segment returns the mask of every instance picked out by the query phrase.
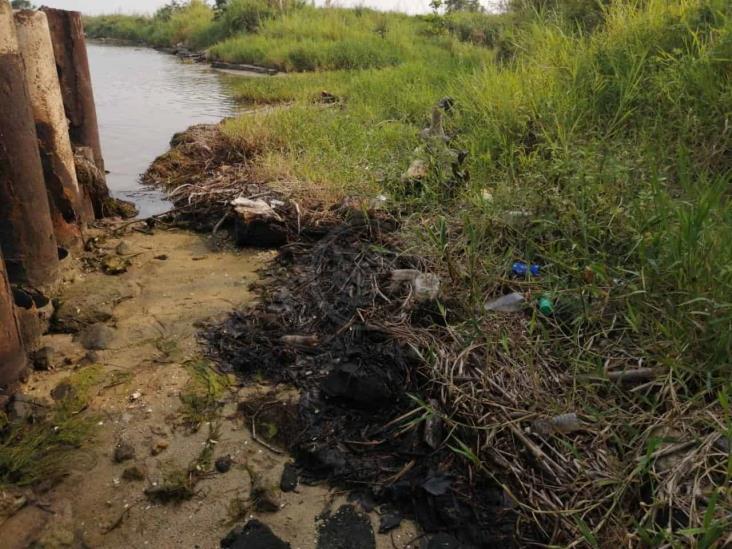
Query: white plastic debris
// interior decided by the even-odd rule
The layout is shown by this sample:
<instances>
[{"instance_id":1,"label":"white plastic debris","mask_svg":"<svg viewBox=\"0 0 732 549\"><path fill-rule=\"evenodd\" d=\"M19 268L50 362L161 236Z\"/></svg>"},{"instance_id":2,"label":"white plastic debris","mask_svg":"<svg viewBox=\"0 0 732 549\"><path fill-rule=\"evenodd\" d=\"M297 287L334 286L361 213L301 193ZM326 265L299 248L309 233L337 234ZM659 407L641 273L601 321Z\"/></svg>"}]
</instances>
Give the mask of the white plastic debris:
<instances>
[{"instance_id":1,"label":"white plastic debris","mask_svg":"<svg viewBox=\"0 0 732 549\"><path fill-rule=\"evenodd\" d=\"M438 297L440 289L440 279L436 275L429 273L424 273L417 276L414 281L415 298L417 302L423 302L434 301Z\"/></svg>"},{"instance_id":2,"label":"white plastic debris","mask_svg":"<svg viewBox=\"0 0 732 549\"><path fill-rule=\"evenodd\" d=\"M415 269L401 269L392 271L390 289L391 292L396 291L401 283L408 283L412 285L414 289L415 299L418 302L425 302L437 299L440 289L441 282L438 276L431 273L422 273Z\"/></svg>"},{"instance_id":3,"label":"white plastic debris","mask_svg":"<svg viewBox=\"0 0 732 549\"><path fill-rule=\"evenodd\" d=\"M525 299L522 294L515 292L497 299L485 305L485 309L489 311L504 312L508 312L512 313L521 311L525 304Z\"/></svg>"},{"instance_id":4,"label":"white plastic debris","mask_svg":"<svg viewBox=\"0 0 732 549\"><path fill-rule=\"evenodd\" d=\"M272 206L265 201L260 199L255 200L239 197L231 201L230 205L233 207L235 212L247 221L256 218L282 220L280 216L275 211Z\"/></svg>"}]
</instances>

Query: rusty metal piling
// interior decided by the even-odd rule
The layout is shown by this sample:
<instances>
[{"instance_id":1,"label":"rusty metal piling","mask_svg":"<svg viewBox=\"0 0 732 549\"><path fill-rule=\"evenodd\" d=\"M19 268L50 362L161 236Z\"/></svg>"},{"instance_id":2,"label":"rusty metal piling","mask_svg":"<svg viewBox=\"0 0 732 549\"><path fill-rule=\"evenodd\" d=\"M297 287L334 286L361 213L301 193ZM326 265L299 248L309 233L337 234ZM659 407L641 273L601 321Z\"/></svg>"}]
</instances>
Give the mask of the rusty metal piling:
<instances>
[{"instance_id":1,"label":"rusty metal piling","mask_svg":"<svg viewBox=\"0 0 732 549\"><path fill-rule=\"evenodd\" d=\"M20 10L14 14L19 49L25 65L26 75L49 199L56 237L59 244L70 249L79 247L82 243L80 227L84 222L94 219L82 214L91 211L91 203L85 211L77 179L73 155L50 35L45 14L34 10Z\"/></svg>"},{"instance_id":2,"label":"rusty metal piling","mask_svg":"<svg viewBox=\"0 0 732 549\"><path fill-rule=\"evenodd\" d=\"M66 115L69 121L69 127L72 144L76 147L89 147L92 151L95 163L101 174L105 173L95 105L81 13L73 11L67 11L44 7L42 11L46 14L52 40L55 58ZM105 217L104 207L109 198L109 192L105 182L94 187L83 189L89 194L97 218Z\"/></svg>"},{"instance_id":3,"label":"rusty metal piling","mask_svg":"<svg viewBox=\"0 0 732 549\"><path fill-rule=\"evenodd\" d=\"M12 11L8 0L0 0L0 246L4 254L8 277L12 283L24 284L41 288L53 283L58 271L58 249L51 222L49 205L29 94L26 83L24 65L18 46Z\"/></svg>"},{"instance_id":4,"label":"rusty metal piling","mask_svg":"<svg viewBox=\"0 0 732 549\"><path fill-rule=\"evenodd\" d=\"M7 275L4 261L0 250L0 396L8 393L7 388L15 383L27 366L26 353L20 333L20 329L15 310L13 295Z\"/></svg>"}]
</instances>

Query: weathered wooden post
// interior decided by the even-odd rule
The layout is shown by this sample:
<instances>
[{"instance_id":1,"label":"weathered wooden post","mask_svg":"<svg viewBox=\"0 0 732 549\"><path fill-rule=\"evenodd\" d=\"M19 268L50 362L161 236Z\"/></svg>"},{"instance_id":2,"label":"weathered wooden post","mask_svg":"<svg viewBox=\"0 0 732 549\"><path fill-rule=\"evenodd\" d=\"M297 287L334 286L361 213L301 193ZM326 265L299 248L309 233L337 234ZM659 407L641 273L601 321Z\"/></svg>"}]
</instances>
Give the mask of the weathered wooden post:
<instances>
[{"instance_id":1,"label":"weathered wooden post","mask_svg":"<svg viewBox=\"0 0 732 549\"><path fill-rule=\"evenodd\" d=\"M104 164L86 46L81 13L73 11L67 11L44 7L42 11L46 14L51 35L66 115L69 120L72 145L91 148L95 162L101 173L104 174ZM103 211L104 204L108 201L109 192L105 183L89 190L97 217L103 217L108 213Z\"/></svg>"},{"instance_id":2,"label":"weathered wooden post","mask_svg":"<svg viewBox=\"0 0 732 549\"><path fill-rule=\"evenodd\" d=\"M22 339L20 335L20 329L15 312L13 296L9 282L3 258L0 251L0 397L4 394L7 387L15 383L22 372L27 366L27 359ZM0 23L0 33L5 29ZM0 5L0 13L2 8Z\"/></svg>"},{"instance_id":3,"label":"weathered wooden post","mask_svg":"<svg viewBox=\"0 0 732 549\"><path fill-rule=\"evenodd\" d=\"M76 175L74 160L64 108L47 21L44 13L32 10L16 11L14 15L19 49L25 65L26 75L44 172L57 241L60 245L71 248L81 245L80 224L94 219L91 203L85 208Z\"/></svg>"},{"instance_id":4,"label":"weathered wooden post","mask_svg":"<svg viewBox=\"0 0 732 549\"><path fill-rule=\"evenodd\" d=\"M53 282L58 272L58 251L50 216L50 212L28 90L25 79L23 62L18 47L12 11L8 0L0 0L0 246L3 252L8 276L11 282L27 284L36 287L43 287Z\"/></svg>"}]
</instances>

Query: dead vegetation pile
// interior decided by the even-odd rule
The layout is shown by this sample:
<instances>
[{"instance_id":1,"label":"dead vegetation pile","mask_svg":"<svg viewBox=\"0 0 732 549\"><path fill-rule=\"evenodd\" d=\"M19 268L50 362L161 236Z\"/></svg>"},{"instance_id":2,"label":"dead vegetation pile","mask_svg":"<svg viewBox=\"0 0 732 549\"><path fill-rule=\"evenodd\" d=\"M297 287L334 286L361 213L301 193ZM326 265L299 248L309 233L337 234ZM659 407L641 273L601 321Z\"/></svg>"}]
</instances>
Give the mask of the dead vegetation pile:
<instances>
[{"instance_id":1,"label":"dead vegetation pile","mask_svg":"<svg viewBox=\"0 0 732 549\"><path fill-rule=\"evenodd\" d=\"M563 313L560 302L548 315L528 307L509 312L473 310L463 302L460 278L441 272L442 288L435 289L437 266L399 252L398 222L384 213L344 205L326 210L321 204L300 205L255 181L246 155L233 151L215 127L198 127L175 137L172 150L157 161L145 179L169 188L179 216L207 229L219 226L232 214L233 199L264 200L278 213L273 223L286 229L287 243L259 289L260 301L254 308L236 312L223 324L205 333L214 359L245 376L258 376L295 385L302 393L298 412L299 434L289 445L305 475L358 490L366 500L389 501L417 520L426 532L448 530L465 543L483 547L553 543L565 546L663 544L657 532L687 532L689 540L729 508L729 493L716 490L728 480L729 443L719 402L681 404L671 374L645 364L632 349L596 334L570 343L572 317ZM549 345L591 355L605 364L594 373L569 371ZM532 293L531 282L506 278L500 291Z\"/></svg>"},{"instance_id":2,"label":"dead vegetation pile","mask_svg":"<svg viewBox=\"0 0 732 549\"><path fill-rule=\"evenodd\" d=\"M355 211L350 219L316 242L298 242L285 247L260 289L261 301L255 308L234 313L226 323L206 334L214 359L242 374L291 383L303 391L299 407L300 435L289 445L306 475L366 492L369 498L395 503L429 532L447 530L464 542L482 547L551 542L571 546L607 541L643 543L643 537L628 537L635 524L642 521L671 529L700 521L716 508L712 490L726 481L729 448L713 402L693 414L676 406L671 382L621 356L595 377L580 376L548 358L529 340L537 338L536 323L554 331L561 318L539 318L526 312L488 313L467 323L468 313L457 304L459 288L444 287L439 300L421 299L416 277L430 272L424 261L400 254L395 221L381 214L369 218ZM661 413L655 407L659 400L668 402Z\"/></svg>"},{"instance_id":3,"label":"dead vegetation pile","mask_svg":"<svg viewBox=\"0 0 732 549\"><path fill-rule=\"evenodd\" d=\"M426 532L449 531L465 543L481 546L506 546L512 537L513 513L497 484L483 475L468 477L462 456L450 449L451 429L439 414L419 405L420 399L435 395L415 340L434 331L443 333L445 320L434 300L420 300L410 282L400 282L403 273L417 273L423 266L418 258L396 255L398 224L384 213L368 217L354 210L343 223L318 241L293 243L282 250L278 261L268 270L265 282L259 286L261 301L255 308L235 312L223 326L215 326L206 336L215 361L249 378L260 377L293 384L301 390L298 412L298 434L288 445L305 477L355 489L362 500L394 503L403 513L415 519Z\"/></svg>"}]
</instances>

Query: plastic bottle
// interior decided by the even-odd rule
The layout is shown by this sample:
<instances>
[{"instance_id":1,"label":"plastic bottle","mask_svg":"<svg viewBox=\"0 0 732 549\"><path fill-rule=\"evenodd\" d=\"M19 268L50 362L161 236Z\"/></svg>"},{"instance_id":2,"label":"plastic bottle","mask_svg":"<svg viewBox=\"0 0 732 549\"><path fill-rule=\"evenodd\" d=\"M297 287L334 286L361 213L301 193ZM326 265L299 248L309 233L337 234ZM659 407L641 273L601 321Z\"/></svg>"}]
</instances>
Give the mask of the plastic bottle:
<instances>
[{"instance_id":1,"label":"plastic bottle","mask_svg":"<svg viewBox=\"0 0 732 549\"><path fill-rule=\"evenodd\" d=\"M522 310L525 304L525 299L522 294L515 292L497 299L485 305L485 309L489 311L506 312L518 312Z\"/></svg>"}]
</instances>

